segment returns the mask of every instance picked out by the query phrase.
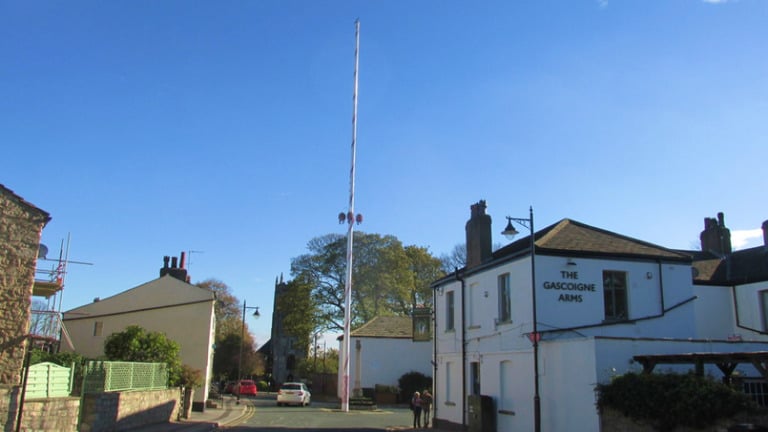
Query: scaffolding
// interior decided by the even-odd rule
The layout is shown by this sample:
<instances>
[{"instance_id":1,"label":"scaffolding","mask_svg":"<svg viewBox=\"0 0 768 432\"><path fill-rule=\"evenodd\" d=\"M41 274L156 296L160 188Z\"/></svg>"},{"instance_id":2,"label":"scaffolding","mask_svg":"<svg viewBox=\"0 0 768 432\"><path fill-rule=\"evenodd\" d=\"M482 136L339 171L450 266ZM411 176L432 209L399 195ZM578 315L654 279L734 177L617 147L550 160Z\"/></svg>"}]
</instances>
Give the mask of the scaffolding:
<instances>
[{"instance_id":1,"label":"scaffolding","mask_svg":"<svg viewBox=\"0 0 768 432\"><path fill-rule=\"evenodd\" d=\"M70 236L68 235L66 243L62 240L58 259L51 259L47 258L48 248L42 243L39 248L35 278L33 287L30 324L28 333L33 346L49 352L58 352L61 346L61 337L70 349L75 349L63 324L61 318L61 312L63 292L68 264L77 264L92 265L92 263L73 261L68 259L69 252Z\"/></svg>"}]
</instances>

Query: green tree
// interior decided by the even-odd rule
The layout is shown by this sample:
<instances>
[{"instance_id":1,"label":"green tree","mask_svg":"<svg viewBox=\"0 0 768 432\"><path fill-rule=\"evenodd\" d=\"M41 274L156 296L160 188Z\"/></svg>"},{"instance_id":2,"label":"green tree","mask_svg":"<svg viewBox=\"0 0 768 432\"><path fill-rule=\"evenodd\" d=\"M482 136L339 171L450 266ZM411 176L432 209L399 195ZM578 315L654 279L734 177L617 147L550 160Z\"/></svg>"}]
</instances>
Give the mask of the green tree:
<instances>
[{"instance_id":1,"label":"green tree","mask_svg":"<svg viewBox=\"0 0 768 432\"><path fill-rule=\"evenodd\" d=\"M312 284L305 274L300 274L294 279L286 283L286 288L281 295L276 298L276 312L281 316L283 329L287 335L297 338L306 348L309 344L310 337L320 324L320 318L312 294Z\"/></svg>"},{"instance_id":2,"label":"green tree","mask_svg":"<svg viewBox=\"0 0 768 432\"><path fill-rule=\"evenodd\" d=\"M235 333L240 334L241 330L241 315L242 311L239 300L231 293L230 287L220 280L212 279L207 279L194 285L214 292L216 296L214 311L216 322L216 338L218 343L219 337Z\"/></svg>"},{"instance_id":3,"label":"green tree","mask_svg":"<svg viewBox=\"0 0 768 432\"><path fill-rule=\"evenodd\" d=\"M354 232L353 280L351 320L352 327L356 327L379 315L408 315L417 304L428 302L431 297L428 284L442 275L440 261L431 256L426 248L411 246L406 247L394 236ZM292 259L291 272L295 278L301 277L312 286L312 298L323 329L342 330L345 310L346 256L346 235L328 234L311 240L308 244L309 253Z\"/></svg>"},{"instance_id":4,"label":"green tree","mask_svg":"<svg viewBox=\"0 0 768 432\"><path fill-rule=\"evenodd\" d=\"M415 246L406 246L405 251L410 261L411 271L413 275L413 292L414 294L413 303L415 307L422 306L432 306L433 296L431 287L431 283L446 275L442 268L442 263L440 259L436 258L430 254L427 248Z\"/></svg>"},{"instance_id":5,"label":"green tree","mask_svg":"<svg viewBox=\"0 0 768 432\"><path fill-rule=\"evenodd\" d=\"M213 375L218 380L233 380L238 378L238 368L241 362L240 352L242 339L242 376L249 376L262 374L264 369L264 360L255 350L255 342L246 322L243 322L241 302L231 293L230 287L220 280L208 279L195 285L213 291L216 295L214 311L216 321L215 346L212 370Z\"/></svg>"},{"instance_id":6,"label":"green tree","mask_svg":"<svg viewBox=\"0 0 768 432\"><path fill-rule=\"evenodd\" d=\"M139 326L133 325L127 327L124 331L111 334L105 341L104 351L108 360L117 361L150 362L167 363L169 375L169 385L174 386L180 383L182 367L179 353L180 349L178 343L167 338L163 333L146 330Z\"/></svg>"}]
</instances>

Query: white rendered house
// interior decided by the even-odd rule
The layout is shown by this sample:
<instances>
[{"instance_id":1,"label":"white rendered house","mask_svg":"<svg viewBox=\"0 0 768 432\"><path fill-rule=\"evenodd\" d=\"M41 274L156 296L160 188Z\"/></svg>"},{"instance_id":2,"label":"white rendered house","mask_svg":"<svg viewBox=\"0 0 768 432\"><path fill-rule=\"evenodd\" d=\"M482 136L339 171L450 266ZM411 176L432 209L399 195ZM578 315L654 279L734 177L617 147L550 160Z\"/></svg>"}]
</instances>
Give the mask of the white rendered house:
<instances>
[{"instance_id":1,"label":"white rendered house","mask_svg":"<svg viewBox=\"0 0 768 432\"><path fill-rule=\"evenodd\" d=\"M216 297L212 291L190 284L184 266L184 254L182 253L180 268L176 266L176 257L169 268L167 256L159 278L104 299L97 299L92 303L63 312L63 323L71 338L76 352L89 358L97 358L104 355L104 342L109 335L122 331L130 325L137 325L149 331L161 332L180 345L181 362L203 372L204 383L202 389L196 389L194 394L193 409L203 411L212 376L213 348L215 337L215 326L214 305Z\"/></svg>"},{"instance_id":2,"label":"white rendered house","mask_svg":"<svg viewBox=\"0 0 768 432\"><path fill-rule=\"evenodd\" d=\"M595 392L595 384L608 382L612 375L641 370L666 361L689 361L691 353L751 353L768 351L768 339L763 331L753 331L737 341L733 335L746 333L736 325L731 290L724 286L695 286L692 275L694 259L692 252L672 250L566 219L535 232L535 255L531 254L530 235L491 252L491 220L483 200L472 206L472 215L467 224L467 266L433 284L435 299L435 414L437 426L467 426L470 422L467 401L470 395L485 395L492 400L496 430L600 431ZM738 364L740 374L761 378L761 374L750 364ZM663 365L664 369L692 370L692 365ZM711 364L706 368L714 375L722 374ZM741 320L760 321L745 313ZM750 291L740 288L739 296ZM677 357L652 357L664 354Z\"/></svg>"},{"instance_id":3,"label":"white rendered house","mask_svg":"<svg viewBox=\"0 0 768 432\"><path fill-rule=\"evenodd\" d=\"M433 345L427 328L425 337L413 337L413 317L378 316L351 333L350 344L351 351L350 362L350 393L354 394L357 389L373 388L377 385L397 386L399 378L406 373L414 371L431 378L433 369L431 361ZM343 367L339 359L339 370ZM342 342L343 335L338 341ZM339 390L339 396L343 393Z\"/></svg>"}]
</instances>

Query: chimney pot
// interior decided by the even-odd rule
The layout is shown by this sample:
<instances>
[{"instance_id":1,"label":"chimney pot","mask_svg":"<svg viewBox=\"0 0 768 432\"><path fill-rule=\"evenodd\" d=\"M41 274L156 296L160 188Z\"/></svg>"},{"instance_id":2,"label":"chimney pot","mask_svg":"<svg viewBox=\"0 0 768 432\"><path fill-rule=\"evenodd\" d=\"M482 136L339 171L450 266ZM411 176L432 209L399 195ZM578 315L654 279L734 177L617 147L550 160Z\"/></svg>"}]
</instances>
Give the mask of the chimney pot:
<instances>
[{"instance_id":1,"label":"chimney pot","mask_svg":"<svg viewBox=\"0 0 768 432\"><path fill-rule=\"evenodd\" d=\"M180 263L179 267L183 269L185 268L186 256L185 252L183 250L180 255Z\"/></svg>"},{"instance_id":2,"label":"chimney pot","mask_svg":"<svg viewBox=\"0 0 768 432\"><path fill-rule=\"evenodd\" d=\"M767 247L768 247L768 220L766 220L762 223L762 227L764 242L764 246Z\"/></svg>"},{"instance_id":3,"label":"chimney pot","mask_svg":"<svg viewBox=\"0 0 768 432\"><path fill-rule=\"evenodd\" d=\"M164 264L164 268L168 268L169 264L170 257L168 256L164 256L163 259Z\"/></svg>"},{"instance_id":4,"label":"chimney pot","mask_svg":"<svg viewBox=\"0 0 768 432\"><path fill-rule=\"evenodd\" d=\"M177 257L172 257L171 260L171 268L177 268Z\"/></svg>"}]
</instances>

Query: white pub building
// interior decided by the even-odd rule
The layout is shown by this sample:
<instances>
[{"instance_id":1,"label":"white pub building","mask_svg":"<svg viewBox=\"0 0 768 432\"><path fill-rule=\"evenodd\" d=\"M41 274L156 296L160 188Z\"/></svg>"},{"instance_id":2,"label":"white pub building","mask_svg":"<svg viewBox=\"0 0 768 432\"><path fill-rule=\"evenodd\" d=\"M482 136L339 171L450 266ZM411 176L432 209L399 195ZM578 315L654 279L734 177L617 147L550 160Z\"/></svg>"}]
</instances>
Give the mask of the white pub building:
<instances>
[{"instance_id":1,"label":"white pub building","mask_svg":"<svg viewBox=\"0 0 768 432\"><path fill-rule=\"evenodd\" d=\"M731 252L729 231L720 220L706 219L701 251L681 251L669 249L567 219L534 232L535 247L528 235L492 252L491 220L483 200L471 206L471 217L466 226L467 266L433 284L435 315L434 349L435 425L460 429L483 421L482 431L601 431L600 419L596 406L595 385L608 382L612 376L632 371L673 370L691 370L728 378L733 374L764 382L768 363L768 339L766 332L768 301L768 268L765 245L741 257L743 262L759 261L759 265L738 265L740 252ZM510 219L532 232L533 211L528 219ZM479 399L490 407L481 413L467 401ZM748 267L750 274L733 275L742 267Z\"/></svg>"}]
</instances>

